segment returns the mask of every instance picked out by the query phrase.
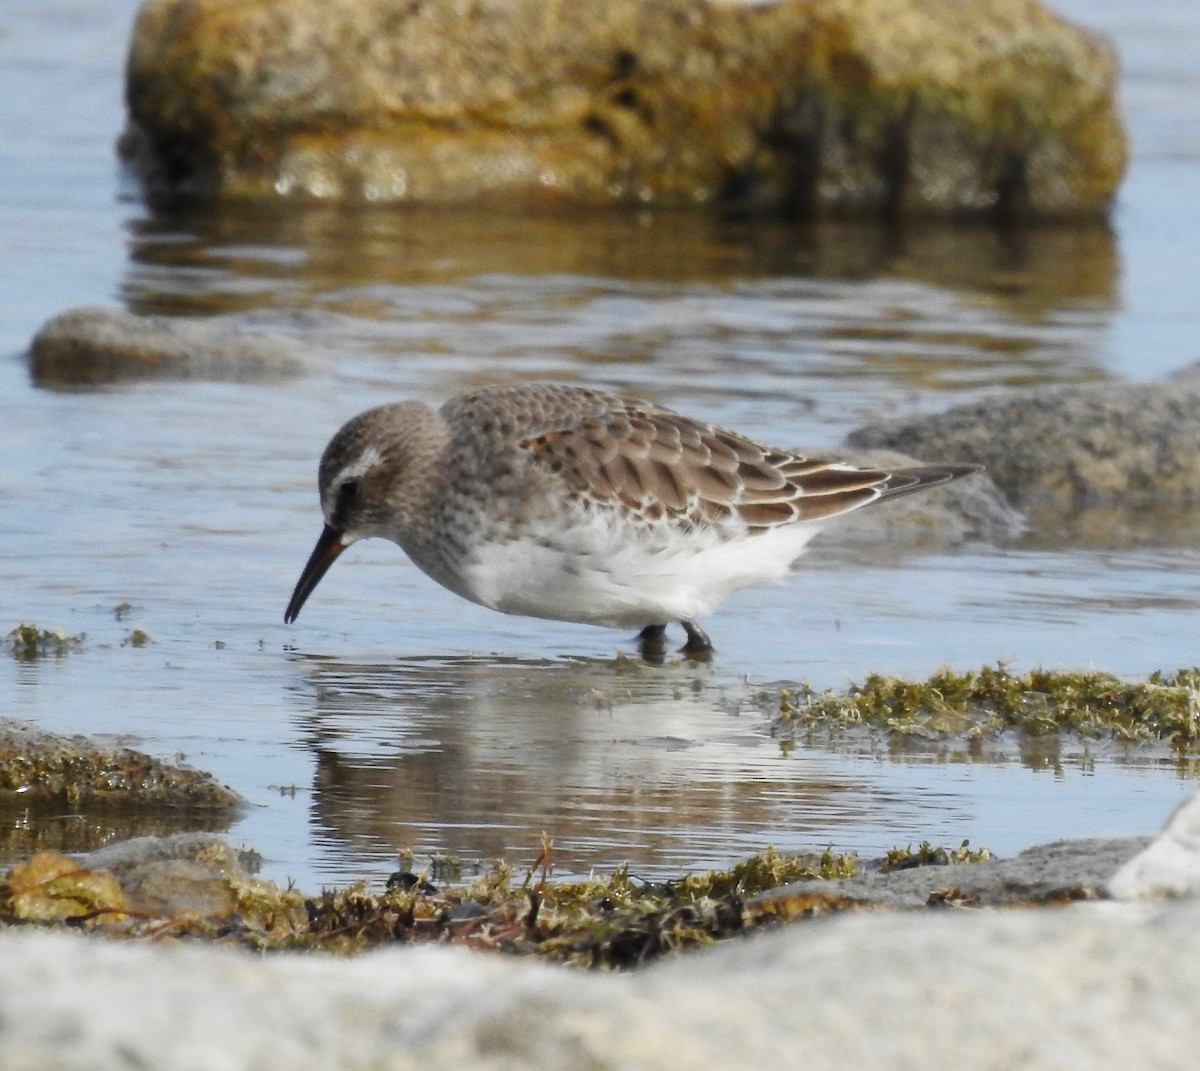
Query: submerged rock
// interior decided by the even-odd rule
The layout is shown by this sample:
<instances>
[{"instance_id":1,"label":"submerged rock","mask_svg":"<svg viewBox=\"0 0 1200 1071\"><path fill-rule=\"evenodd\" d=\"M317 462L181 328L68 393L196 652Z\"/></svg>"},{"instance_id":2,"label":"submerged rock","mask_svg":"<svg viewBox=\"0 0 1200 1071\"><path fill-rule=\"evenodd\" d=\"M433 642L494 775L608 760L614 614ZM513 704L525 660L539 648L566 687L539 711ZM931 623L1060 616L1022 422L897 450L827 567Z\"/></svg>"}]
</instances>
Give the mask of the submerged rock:
<instances>
[{"instance_id":1,"label":"submerged rock","mask_svg":"<svg viewBox=\"0 0 1200 1071\"><path fill-rule=\"evenodd\" d=\"M299 373L306 366L301 348L290 340L227 324L157 315L140 316L112 307L82 307L61 312L42 327L32 341L29 354L32 377L39 386L74 386L157 376L186 379L247 380L274 379Z\"/></svg>"},{"instance_id":2,"label":"submerged rock","mask_svg":"<svg viewBox=\"0 0 1200 1071\"><path fill-rule=\"evenodd\" d=\"M767 5L705 0L610 0L551 5L532 0L145 0L136 23L127 68L128 123L121 148L153 193L450 202L495 196L541 202L664 204L749 203L801 211L1031 215L1096 215L1106 212L1125 167L1125 142L1114 100L1115 61L1107 45L1031 0L994 0L972 4L915 0L781 0Z\"/></svg>"}]
</instances>

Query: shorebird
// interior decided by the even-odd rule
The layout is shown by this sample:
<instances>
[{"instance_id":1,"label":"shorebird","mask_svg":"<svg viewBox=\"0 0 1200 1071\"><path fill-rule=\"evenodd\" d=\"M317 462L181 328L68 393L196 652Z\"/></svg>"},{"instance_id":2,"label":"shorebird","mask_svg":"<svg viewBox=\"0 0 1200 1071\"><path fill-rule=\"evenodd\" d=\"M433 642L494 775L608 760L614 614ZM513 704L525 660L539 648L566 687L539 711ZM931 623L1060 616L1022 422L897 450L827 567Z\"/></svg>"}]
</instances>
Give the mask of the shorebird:
<instances>
[{"instance_id":1,"label":"shorebird","mask_svg":"<svg viewBox=\"0 0 1200 1071\"><path fill-rule=\"evenodd\" d=\"M382 537L397 543L420 569L446 588L476 603L511 614L637 630L642 657L661 661L667 623L678 620L687 635L682 654L701 659L711 655L712 643L696 621L741 587L782 578L820 527L840 514L964 477L980 468L966 463L873 469L775 448L657 405L572 385L520 385L482 388L452 399L437 411L414 400L380 406L353 417L332 437L320 461L318 483L325 526L292 594L284 619L291 624L327 570L347 547L363 538Z\"/></svg>"}]
</instances>

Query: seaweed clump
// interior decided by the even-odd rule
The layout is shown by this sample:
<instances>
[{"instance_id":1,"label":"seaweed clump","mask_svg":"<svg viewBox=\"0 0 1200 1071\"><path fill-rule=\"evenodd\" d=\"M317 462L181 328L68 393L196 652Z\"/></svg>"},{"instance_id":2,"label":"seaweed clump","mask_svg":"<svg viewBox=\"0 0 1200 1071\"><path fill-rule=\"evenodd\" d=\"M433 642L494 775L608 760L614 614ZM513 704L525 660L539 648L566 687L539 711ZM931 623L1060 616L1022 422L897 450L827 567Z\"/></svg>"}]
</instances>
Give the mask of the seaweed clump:
<instances>
[{"instance_id":1,"label":"seaweed clump","mask_svg":"<svg viewBox=\"0 0 1200 1071\"><path fill-rule=\"evenodd\" d=\"M11 630L5 638L5 645L11 654L19 661L31 662L48 656L61 657L81 647L85 638L83 634L71 635L59 631L42 628L32 624L20 623Z\"/></svg>"},{"instance_id":2,"label":"seaweed clump","mask_svg":"<svg viewBox=\"0 0 1200 1071\"><path fill-rule=\"evenodd\" d=\"M727 870L688 875L667 882L642 882L623 868L607 877L553 883L548 880L548 845L520 884L509 866L499 862L467 885L438 889L414 874L396 875L384 896L370 895L359 886L307 899L308 925L287 944L353 952L382 942L434 941L542 958L580 966L622 969L637 966L671 952L712 943L776 921L774 914L746 907L748 897L790 882L852 876L858 867L854 856L828 852L788 857L769 849ZM533 882L537 867L543 868L540 880Z\"/></svg>"},{"instance_id":3,"label":"seaweed clump","mask_svg":"<svg viewBox=\"0 0 1200 1071\"><path fill-rule=\"evenodd\" d=\"M770 849L727 870L691 875L667 882L641 882L623 868L604 878L559 882L549 881L549 842L522 880L500 861L467 883L437 887L422 875L396 874L382 893L371 893L361 884L308 897L249 877L200 838L163 861L114 859L110 869L52 852L41 852L13 868L0 884L0 926L67 926L129 939L191 938L245 946L261 951L326 951L348 954L395 943L438 943L540 958L591 968L624 969L644 964L671 952L706 945L799 916L810 917L857 904L847 897L822 894L821 880L855 875L856 857L828 852L786 857ZM757 894L795 882L806 888L802 909L794 895L784 908L747 903Z\"/></svg>"},{"instance_id":4,"label":"seaweed clump","mask_svg":"<svg viewBox=\"0 0 1200 1071\"><path fill-rule=\"evenodd\" d=\"M1157 672L1142 682L1130 682L1105 672L1075 672L1038 669L1016 675L1000 664L972 672L939 671L923 682L873 674L844 692L827 691L818 695L806 689L780 692L776 728L787 742L799 730L820 727L839 729L860 727L902 735L973 738L995 736L1012 731L1031 737L1070 732L1082 738L1105 739L1131 744L1165 743L1179 752L1195 750L1200 738L1200 668L1183 669L1171 674Z\"/></svg>"},{"instance_id":5,"label":"seaweed clump","mask_svg":"<svg viewBox=\"0 0 1200 1071\"><path fill-rule=\"evenodd\" d=\"M993 858L989 848L971 849L968 841L964 840L958 849L950 849L934 846L928 841L922 841L915 850L911 848L889 850L881 862L880 869L885 873L916 868L924 866L943 866L974 862L985 862Z\"/></svg>"}]
</instances>

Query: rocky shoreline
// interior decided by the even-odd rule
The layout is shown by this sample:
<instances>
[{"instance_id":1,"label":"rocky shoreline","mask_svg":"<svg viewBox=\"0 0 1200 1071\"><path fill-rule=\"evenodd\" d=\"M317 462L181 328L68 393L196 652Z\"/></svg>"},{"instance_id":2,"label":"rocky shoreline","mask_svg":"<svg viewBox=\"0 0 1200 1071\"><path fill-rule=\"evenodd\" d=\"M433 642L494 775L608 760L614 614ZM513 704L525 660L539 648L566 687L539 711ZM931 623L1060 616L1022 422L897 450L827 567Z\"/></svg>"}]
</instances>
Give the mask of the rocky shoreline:
<instances>
[{"instance_id":1,"label":"rocky shoreline","mask_svg":"<svg viewBox=\"0 0 1200 1071\"><path fill-rule=\"evenodd\" d=\"M7 970L0 975L0 1061L13 1071L208 1066L303 1069L448 1068L714 1068L773 1060L790 1067L801 1053L806 1067L898 1069L947 1061L963 1069L1157 1066L1189 1067L1200 1038L1192 997L1199 982L1200 801L1192 799L1149 846L1140 841L1064 843L1025 853L1013 860L900 870L887 879L784 887L769 894L780 921L757 936L674 957L628 975L599 974L448 947L393 947L354 957L254 955L241 949L199 946L166 928L149 940L122 942L21 928L0 932ZM814 908L812 885L854 906L832 913ZM1043 906L1020 912L978 906L1014 903L1014 892Z\"/></svg>"}]
</instances>

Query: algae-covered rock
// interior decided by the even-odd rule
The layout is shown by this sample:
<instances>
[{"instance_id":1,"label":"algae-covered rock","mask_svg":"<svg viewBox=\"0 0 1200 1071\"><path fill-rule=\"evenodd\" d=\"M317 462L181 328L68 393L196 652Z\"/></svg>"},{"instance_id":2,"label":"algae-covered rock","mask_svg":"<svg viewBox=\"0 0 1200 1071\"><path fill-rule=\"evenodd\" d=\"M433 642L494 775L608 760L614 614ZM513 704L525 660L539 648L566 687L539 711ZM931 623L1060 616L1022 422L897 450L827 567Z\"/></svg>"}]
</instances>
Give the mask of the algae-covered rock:
<instances>
[{"instance_id":1,"label":"algae-covered rock","mask_svg":"<svg viewBox=\"0 0 1200 1071\"><path fill-rule=\"evenodd\" d=\"M1094 216L1107 210L1125 165L1124 138L1114 103L1115 63L1108 46L1031 0L783 0L769 5L704 0L609 0L563 4L515 0L145 0L136 23L127 66L128 125L121 147L153 192L446 203L495 196L539 202L698 204L745 202L802 211Z\"/></svg>"},{"instance_id":2,"label":"algae-covered rock","mask_svg":"<svg viewBox=\"0 0 1200 1071\"><path fill-rule=\"evenodd\" d=\"M78 858L45 850L14 866L0 885L0 925L5 921L82 924L111 932L115 926L128 936L161 936L166 925L177 933L208 937L235 928L243 941L271 936L283 940L300 929L307 920L301 895L254 877L246 867L246 853L238 852L219 838L203 834L182 834L165 837L145 837L115 844Z\"/></svg>"},{"instance_id":3,"label":"algae-covered rock","mask_svg":"<svg viewBox=\"0 0 1200 1071\"><path fill-rule=\"evenodd\" d=\"M301 894L253 876L259 862L254 853L236 849L221 837L200 833L182 833L164 837L143 837L106 846L83 857L83 864L113 875L132 910L144 916L170 919L181 925L236 926L240 931L283 938L297 931L307 921Z\"/></svg>"},{"instance_id":4,"label":"algae-covered rock","mask_svg":"<svg viewBox=\"0 0 1200 1071\"><path fill-rule=\"evenodd\" d=\"M125 747L105 747L80 736L68 737L53 734L16 720L0 718L0 803L18 800L25 806L52 801L69 807L169 807L235 813L245 804L239 795L215 780L210 774L180 766L171 766L143 753Z\"/></svg>"},{"instance_id":5,"label":"algae-covered rock","mask_svg":"<svg viewBox=\"0 0 1200 1071\"><path fill-rule=\"evenodd\" d=\"M0 910L24 922L58 922L86 920L91 923L118 921L124 919L127 906L120 885L112 874L87 868L68 856L48 851L38 853L12 868L0 890Z\"/></svg>"},{"instance_id":6,"label":"algae-covered rock","mask_svg":"<svg viewBox=\"0 0 1200 1071\"><path fill-rule=\"evenodd\" d=\"M1037 669L1017 674L1000 664L965 673L943 668L924 681L873 674L844 691L830 689L818 695L802 684L779 693L776 733L784 741L813 731L864 730L932 741L954 738L977 741L1014 732L1024 739L1072 733L1083 739L1100 739L1125 746L1167 744L1182 758L1195 754L1200 744L1200 720L1196 715L1196 697L1200 688L1200 668L1185 668L1172 673L1155 672L1145 681L1127 681L1108 672Z\"/></svg>"},{"instance_id":7,"label":"algae-covered rock","mask_svg":"<svg viewBox=\"0 0 1200 1071\"><path fill-rule=\"evenodd\" d=\"M85 638L84 634L72 635L56 630L41 628L33 624L22 622L17 625L4 637L3 642L15 659L24 662L34 662L45 657L61 657L81 647Z\"/></svg>"}]
</instances>

